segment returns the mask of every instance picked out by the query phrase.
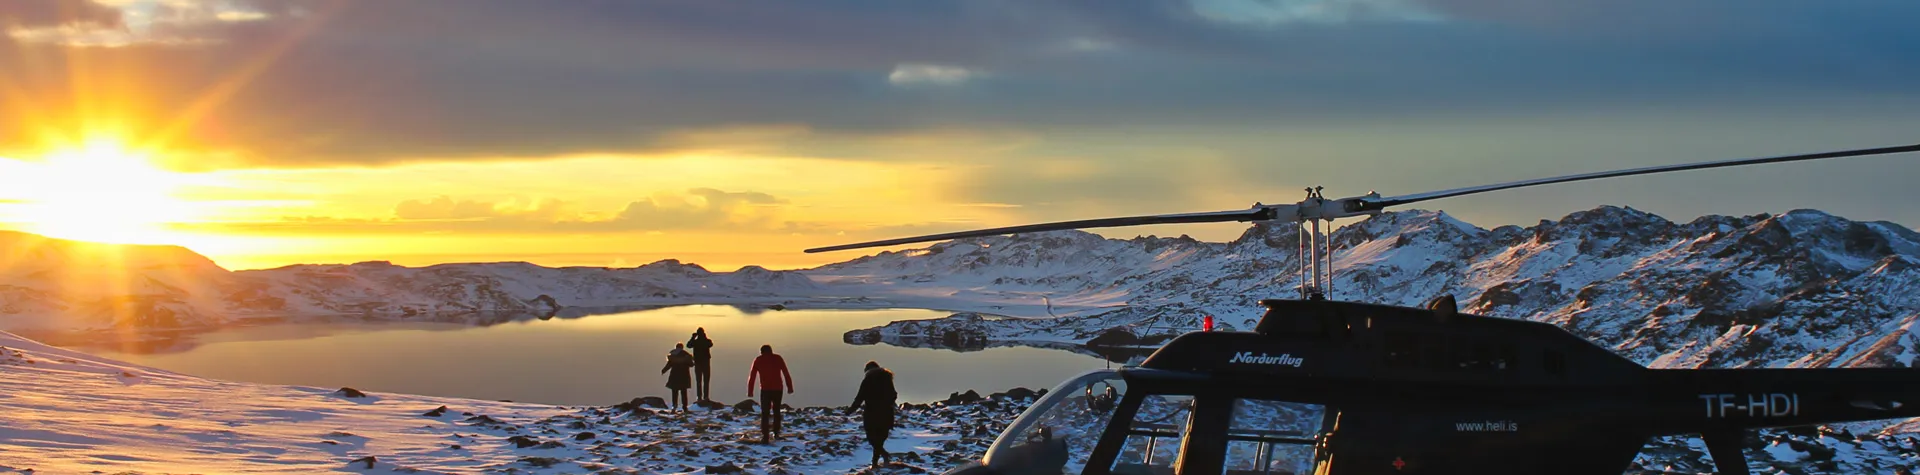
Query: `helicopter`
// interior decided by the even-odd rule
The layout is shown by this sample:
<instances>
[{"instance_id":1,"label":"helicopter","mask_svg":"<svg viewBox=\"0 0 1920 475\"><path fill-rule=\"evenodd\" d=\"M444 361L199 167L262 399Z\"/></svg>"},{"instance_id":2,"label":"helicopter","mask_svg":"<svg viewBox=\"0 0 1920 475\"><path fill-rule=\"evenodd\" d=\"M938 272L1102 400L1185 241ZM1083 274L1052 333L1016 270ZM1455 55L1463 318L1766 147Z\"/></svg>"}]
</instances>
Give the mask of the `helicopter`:
<instances>
[{"instance_id":1,"label":"helicopter","mask_svg":"<svg viewBox=\"0 0 1920 475\"><path fill-rule=\"evenodd\" d=\"M1440 295L1417 307L1330 300L1333 249L1321 226L1335 219L1377 215L1388 207L1499 190L1636 175L1920 151L1914 145L1658 166L1562 176L1388 197L1377 194L1327 200L1316 186L1297 204L1258 204L1243 210L1089 219L956 232L807 249L812 253L1020 233L1174 223L1263 222L1300 225L1300 297L1259 300L1265 311L1251 331L1193 331L1171 339L1137 364L1088 372L1063 382L1039 398L1001 432L981 459L948 471L947 475L1181 475L1620 474L1628 470L1649 437L1699 434L1720 474L1750 474L1744 453L1749 430L1920 416L1920 368L1788 369L1650 369L1549 323L1460 313L1452 295Z\"/></svg>"}]
</instances>

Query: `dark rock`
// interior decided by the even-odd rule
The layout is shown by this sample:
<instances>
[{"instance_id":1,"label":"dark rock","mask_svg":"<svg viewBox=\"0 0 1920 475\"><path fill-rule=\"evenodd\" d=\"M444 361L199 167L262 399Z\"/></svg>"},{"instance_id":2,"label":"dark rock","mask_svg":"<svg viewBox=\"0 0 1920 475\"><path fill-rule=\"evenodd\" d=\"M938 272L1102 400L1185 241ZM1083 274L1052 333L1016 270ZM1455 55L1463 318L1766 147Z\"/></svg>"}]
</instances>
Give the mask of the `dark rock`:
<instances>
[{"instance_id":1,"label":"dark rock","mask_svg":"<svg viewBox=\"0 0 1920 475\"><path fill-rule=\"evenodd\" d=\"M648 398L635 398L630 401L612 406L616 411L629 412L638 415L650 414L653 412L645 408L649 403ZM656 397L651 399L664 403L664 400ZM660 407L664 407L663 403Z\"/></svg>"},{"instance_id":2,"label":"dark rock","mask_svg":"<svg viewBox=\"0 0 1920 475\"><path fill-rule=\"evenodd\" d=\"M866 329L849 331L843 334L843 342L851 344L870 345L879 343L883 341L882 335L879 330Z\"/></svg>"},{"instance_id":3,"label":"dark rock","mask_svg":"<svg viewBox=\"0 0 1920 475\"><path fill-rule=\"evenodd\" d=\"M562 460L549 457L529 457L518 460L521 462L540 468L547 468L558 464L562 462Z\"/></svg>"},{"instance_id":4,"label":"dark rock","mask_svg":"<svg viewBox=\"0 0 1920 475\"><path fill-rule=\"evenodd\" d=\"M752 413L756 411L758 406L757 402L751 398L738 403L733 406L734 410L739 413L746 414Z\"/></svg>"},{"instance_id":5,"label":"dark rock","mask_svg":"<svg viewBox=\"0 0 1920 475\"><path fill-rule=\"evenodd\" d=\"M1085 346L1094 347L1135 346L1146 344L1147 341L1135 335L1131 332L1123 328L1116 327L1107 329L1094 338L1086 342Z\"/></svg>"},{"instance_id":6,"label":"dark rock","mask_svg":"<svg viewBox=\"0 0 1920 475\"><path fill-rule=\"evenodd\" d=\"M597 436L592 432L581 432L572 437L576 440L588 440L593 439Z\"/></svg>"},{"instance_id":7,"label":"dark rock","mask_svg":"<svg viewBox=\"0 0 1920 475\"><path fill-rule=\"evenodd\" d=\"M343 387L335 392L335 394L350 398L359 398L368 397L365 393L350 387Z\"/></svg>"},{"instance_id":8,"label":"dark rock","mask_svg":"<svg viewBox=\"0 0 1920 475\"><path fill-rule=\"evenodd\" d=\"M713 474L724 474L743 473L745 470L730 462L728 462L718 466L707 466L704 471L704 473Z\"/></svg>"},{"instance_id":9,"label":"dark rock","mask_svg":"<svg viewBox=\"0 0 1920 475\"><path fill-rule=\"evenodd\" d=\"M983 399L975 390L969 390L964 393L951 393L950 397L944 402L948 405L958 405L975 403Z\"/></svg>"},{"instance_id":10,"label":"dark rock","mask_svg":"<svg viewBox=\"0 0 1920 475\"><path fill-rule=\"evenodd\" d=\"M444 416L449 409L444 405L437 408L427 412L423 414L423 416L430 417L439 417Z\"/></svg>"},{"instance_id":11,"label":"dark rock","mask_svg":"<svg viewBox=\"0 0 1920 475\"><path fill-rule=\"evenodd\" d=\"M649 396L636 399L640 405L649 407L660 408L668 408L669 406L667 402L663 398L654 396Z\"/></svg>"},{"instance_id":12,"label":"dark rock","mask_svg":"<svg viewBox=\"0 0 1920 475\"><path fill-rule=\"evenodd\" d=\"M694 402L694 406L702 409L711 410L720 410L728 408L729 406L715 401L705 400Z\"/></svg>"},{"instance_id":13,"label":"dark rock","mask_svg":"<svg viewBox=\"0 0 1920 475\"><path fill-rule=\"evenodd\" d=\"M490 417L486 415L477 415L464 420L466 422L473 422L479 424L503 424L502 422Z\"/></svg>"},{"instance_id":14,"label":"dark rock","mask_svg":"<svg viewBox=\"0 0 1920 475\"><path fill-rule=\"evenodd\" d=\"M355 464L364 463L364 467L371 470L377 462L377 458L374 456L368 456L366 457L360 458L349 462L349 464Z\"/></svg>"},{"instance_id":15,"label":"dark rock","mask_svg":"<svg viewBox=\"0 0 1920 475\"><path fill-rule=\"evenodd\" d=\"M507 441L514 444L518 448L525 448L534 447L540 445L540 442L526 436L514 436L508 438Z\"/></svg>"}]
</instances>

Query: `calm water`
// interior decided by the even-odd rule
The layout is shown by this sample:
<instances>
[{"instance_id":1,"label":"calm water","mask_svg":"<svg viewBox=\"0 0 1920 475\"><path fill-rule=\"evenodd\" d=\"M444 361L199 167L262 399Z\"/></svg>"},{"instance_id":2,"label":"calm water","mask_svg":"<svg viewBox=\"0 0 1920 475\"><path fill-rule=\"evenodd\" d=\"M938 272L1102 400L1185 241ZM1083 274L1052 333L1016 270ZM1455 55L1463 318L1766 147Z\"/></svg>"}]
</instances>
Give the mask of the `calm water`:
<instances>
[{"instance_id":1,"label":"calm water","mask_svg":"<svg viewBox=\"0 0 1920 475\"><path fill-rule=\"evenodd\" d=\"M872 359L893 370L902 401L931 401L973 388L983 395L1016 387L1048 388L1069 377L1105 366L1101 359L1057 350L1030 348L999 348L968 352L843 343L842 333L898 320L940 318L951 313L925 310L795 310L747 314L732 306L690 306L568 319L529 320L484 327L441 323L397 323L279 324L223 330L191 337L195 344L181 351L161 353L124 352L112 345L69 347L106 357L211 378L262 383L328 387L350 386L361 390L569 405L607 405L642 396L667 396L661 372L665 353L702 326L714 341L713 399L730 404L747 398L746 373L761 344L769 344L788 361L798 391L785 399L788 404L838 406L850 403L866 362Z\"/></svg>"}]
</instances>

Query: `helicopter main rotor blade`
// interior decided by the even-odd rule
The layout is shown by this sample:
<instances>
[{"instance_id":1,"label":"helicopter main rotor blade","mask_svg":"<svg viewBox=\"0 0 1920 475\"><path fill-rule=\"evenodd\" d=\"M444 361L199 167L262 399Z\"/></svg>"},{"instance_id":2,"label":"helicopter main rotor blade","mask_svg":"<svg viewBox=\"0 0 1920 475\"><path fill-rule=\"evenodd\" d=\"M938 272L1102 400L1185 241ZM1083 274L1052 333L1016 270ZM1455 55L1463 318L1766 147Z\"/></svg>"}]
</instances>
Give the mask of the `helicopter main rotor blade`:
<instances>
[{"instance_id":1,"label":"helicopter main rotor blade","mask_svg":"<svg viewBox=\"0 0 1920 475\"><path fill-rule=\"evenodd\" d=\"M1289 208L1293 205L1258 205L1249 209L1241 210L1195 213L1135 216L1047 223L995 228L911 237L807 249L805 253L813 253L957 239L964 238L1073 229L1165 224L1261 221L1294 218L1293 214L1280 212L1279 208Z\"/></svg>"},{"instance_id":2,"label":"helicopter main rotor blade","mask_svg":"<svg viewBox=\"0 0 1920 475\"><path fill-rule=\"evenodd\" d=\"M1523 187L1628 176L1680 171L1763 164L1913 152L1920 151L1920 144L1901 146L1815 153L1773 157L1727 160L1640 168L1572 175L1462 188L1382 198L1355 198L1360 204L1360 208L1351 211L1375 210L1387 207L1443 198Z\"/></svg>"}]
</instances>

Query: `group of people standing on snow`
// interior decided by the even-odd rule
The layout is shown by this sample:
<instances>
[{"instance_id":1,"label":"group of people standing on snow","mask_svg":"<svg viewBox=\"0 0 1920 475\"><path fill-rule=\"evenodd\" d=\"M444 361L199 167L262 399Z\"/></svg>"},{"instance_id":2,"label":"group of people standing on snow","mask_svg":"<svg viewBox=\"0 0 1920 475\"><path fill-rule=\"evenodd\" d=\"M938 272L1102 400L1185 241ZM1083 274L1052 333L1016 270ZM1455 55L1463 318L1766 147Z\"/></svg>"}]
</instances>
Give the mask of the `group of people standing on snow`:
<instances>
[{"instance_id":1,"label":"group of people standing on snow","mask_svg":"<svg viewBox=\"0 0 1920 475\"><path fill-rule=\"evenodd\" d=\"M864 367L865 374L853 402L847 410L848 416L864 408L863 429L873 450L873 463L878 466L884 458L890 464L892 459L884 446L893 426L897 395L893 382L893 373L870 360ZM666 364L660 372L668 375L666 386L672 391L671 405L684 413L690 405L687 392L697 387L697 401L710 402L711 362L713 342L700 327L684 343L676 343L675 348L668 353ZM748 391L750 397L759 396L761 439L763 444L779 437L782 422L783 394L794 394L794 386L792 376L782 356L773 352L771 345L762 345L749 370Z\"/></svg>"}]
</instances>

